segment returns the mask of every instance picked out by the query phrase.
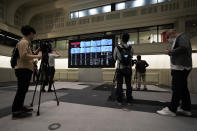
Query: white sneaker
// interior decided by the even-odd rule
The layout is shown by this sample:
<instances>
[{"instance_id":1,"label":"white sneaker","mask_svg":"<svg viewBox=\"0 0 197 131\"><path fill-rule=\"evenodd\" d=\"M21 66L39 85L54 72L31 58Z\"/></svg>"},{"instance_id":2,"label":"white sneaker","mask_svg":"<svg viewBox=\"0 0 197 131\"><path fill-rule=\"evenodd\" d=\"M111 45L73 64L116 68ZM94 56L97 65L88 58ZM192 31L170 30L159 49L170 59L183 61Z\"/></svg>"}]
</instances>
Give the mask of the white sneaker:
<instances>
[{"instance_id":1,"label":"white sneaker","mask_svg":"<svg viewBox=\"0 0 197 131\"><path fill-rule=\"evenodd\" d=\"M168 116L174 116L172 117L176 116L176 113L175 113L171 111L170 111L168 107L163 108L162 110L158 110L157 113L161 115Z\"/></svg>"},{"instance_id":2,"label":"white sneaker","mask_svg":"<svg viewBox=\"0 0 197 131\"><path fill-rule=\"evenodd\" d=\"M190 111L186 111L182 109L179 107L178 106L177 112L183 115L191 117L189 116L192 116L192 113Z\"/></svg>"}]
</instances>

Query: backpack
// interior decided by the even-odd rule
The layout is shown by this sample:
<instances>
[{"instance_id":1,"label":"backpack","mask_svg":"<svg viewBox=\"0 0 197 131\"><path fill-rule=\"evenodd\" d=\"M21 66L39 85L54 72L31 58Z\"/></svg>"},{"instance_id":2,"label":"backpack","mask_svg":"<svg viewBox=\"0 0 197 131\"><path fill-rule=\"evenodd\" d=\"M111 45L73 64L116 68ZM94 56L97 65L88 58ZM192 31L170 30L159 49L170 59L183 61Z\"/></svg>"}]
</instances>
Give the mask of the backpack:
<instances>
[{"instance_id":1,"label":"backpack","mask_svg":"<svg viewBox=\"0 0 197 131\"><path fill-rule=\"evenodd\" d=\"M15 67L17 64L17 60L19 57L19 52L17 47L15 47L12 52L12 54L10 62L12 68L16 68Z\"/></svg>"},{"instance_id":2,"label":"backpack","mask_svg":"<svg viewBox=\"0 0 197 131\"><path fill-rule=\"evenodd\" d=\"M121 55L120 62L121 63L125 66L130 66L132 61L131 51L131 47L125 48L127 47L122 46L124 47L122 48L119 46L117 46L118 49Z\"/></svg>"}]
</instances>

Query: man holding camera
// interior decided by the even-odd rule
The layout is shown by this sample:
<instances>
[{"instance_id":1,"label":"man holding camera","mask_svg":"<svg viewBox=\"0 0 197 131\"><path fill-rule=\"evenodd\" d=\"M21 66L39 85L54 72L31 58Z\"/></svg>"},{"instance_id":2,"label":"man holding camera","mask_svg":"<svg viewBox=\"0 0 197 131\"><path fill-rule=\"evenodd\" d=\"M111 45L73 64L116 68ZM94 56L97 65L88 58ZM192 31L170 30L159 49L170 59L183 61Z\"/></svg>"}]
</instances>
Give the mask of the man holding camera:
<instances>
[{"instance_id":1,"label":"man holding camera","mask_svg":"<svg viewBox=\"0 0 197 131\"><path fill-rule=\"evenodd\" d=\"M21 30L21 32L24 36L17 44L17 48L19 52L19 57L17 60L17 64L15 68L15 72L17 79L18 83L17 90L12 107L12 118L15 119L27 117L32 115L28 112L32 111L32 109L25 107L24 108L24 104L25 96L28 90L31 78L33 71L34 66L33 65L33 60L37 58L39 59L43 56L39 55L34 55L32 54L31 45L31 41L33 40L36 33L34 29L32 27L28 26L23 26Z\"/></svg>"},{"instance_id":2,"label":"man holding camera","mask_svg":"<svg viewBox=\"0 0 197 131\"><path fill-rule=\"evenodd\" d=\"M141 84L141 79L142 79L144 86L143 90L147 90L146 83L146 67L150 66L149 65L145 60L141 60L141 56L139 55L137 56L136 67L136 75L137 83L138 83L136 88L138 89L136 90L140 90Z\"/></svg>"},{"instance_id":3,"label":"man holding camera","mask_svg":"<svg viewBox=\"0 0 197 131\"><path fill-rule=\"evenodd\" d=\"M116 59L117 61L116 75L117 85L117 91L116 89L117 100L119 104L122 103L123 103L123 87L122 89L123 82L123 78L125 78L126 88L127 88L126 91L127 103L131 103L133 99L132 94L131 80L132 72L131 66L132 64L133 50L132 46L128 45L127 46L127 41L128 43L130 37L129 34L126 33L121 36L121 41L120 45L119 45L115 48L113 56L115 61Z\"/></svg>"}]
</instances>

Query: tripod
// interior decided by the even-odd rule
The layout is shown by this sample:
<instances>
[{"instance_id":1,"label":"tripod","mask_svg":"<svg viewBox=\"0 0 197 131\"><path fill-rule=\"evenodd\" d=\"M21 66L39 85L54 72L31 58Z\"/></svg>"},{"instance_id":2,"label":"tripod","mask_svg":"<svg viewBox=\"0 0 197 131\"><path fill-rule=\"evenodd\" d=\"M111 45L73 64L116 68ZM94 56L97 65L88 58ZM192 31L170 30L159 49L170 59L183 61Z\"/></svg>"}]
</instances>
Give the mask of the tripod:
<instances>
[{"instance_id":1,"label":"tripod","mask_svg":"<svg viewBox=\"0 0 197 131\"><path fill-rule=\"evenodd\" d=\"M37 89L38 84L40 81L40 87L39 100L38 105L37 116L40 116L40 105L42 93L41 89L42 91L42 89L45 85L45 81L48 76L47 72L49 68L49 66L48 61L44 60L42 60L41 63L39 71L38 79L37 79L35 88L32 101L30 105L32 108L33 106L34 100ZM53 86L56 99L57 103L57 106L59 106L59 102L56 92L54 84L54 83L53 81Z\"/></svg>"},{"instance_id":2,"label":"tripod","mask_svg":"<svg viewBox=\"0 0 197 131\"><path fill-rule=\"evenodd\" d=\"M137 84L136 85L136 90L138 87L138 82L137 69L135 72L133 85Z\"/></svg>"},{"instance_id":3,"label":"tripod","mask_svg":"<svg viewBox=\"0 0 197 131\"><path fill-rule=\"evenodd\" d=\"M111 94L108 98L109 101L115 101L116 99L116 88L115 90L116 82L117 75L117 71L116 69L114 76L111 90Z\"/></svg>"}]
</instances>

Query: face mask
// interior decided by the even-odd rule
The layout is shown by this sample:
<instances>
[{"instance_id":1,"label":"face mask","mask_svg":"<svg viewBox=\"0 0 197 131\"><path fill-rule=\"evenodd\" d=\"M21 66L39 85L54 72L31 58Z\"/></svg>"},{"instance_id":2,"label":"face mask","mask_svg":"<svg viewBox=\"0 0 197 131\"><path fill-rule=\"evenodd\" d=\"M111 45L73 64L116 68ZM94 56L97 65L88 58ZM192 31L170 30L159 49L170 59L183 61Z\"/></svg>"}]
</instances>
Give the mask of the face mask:
<instances>
[{"instance_id":1,"label":"face mask","mask_svg":"<svg viewBox=\"0 0 197 131\"><path fill-rule=\"evenodd\" d=\"M173 43L175 40L175 38L170 38L169 37L168 42Z\"/></svg>"}]
</instances>

